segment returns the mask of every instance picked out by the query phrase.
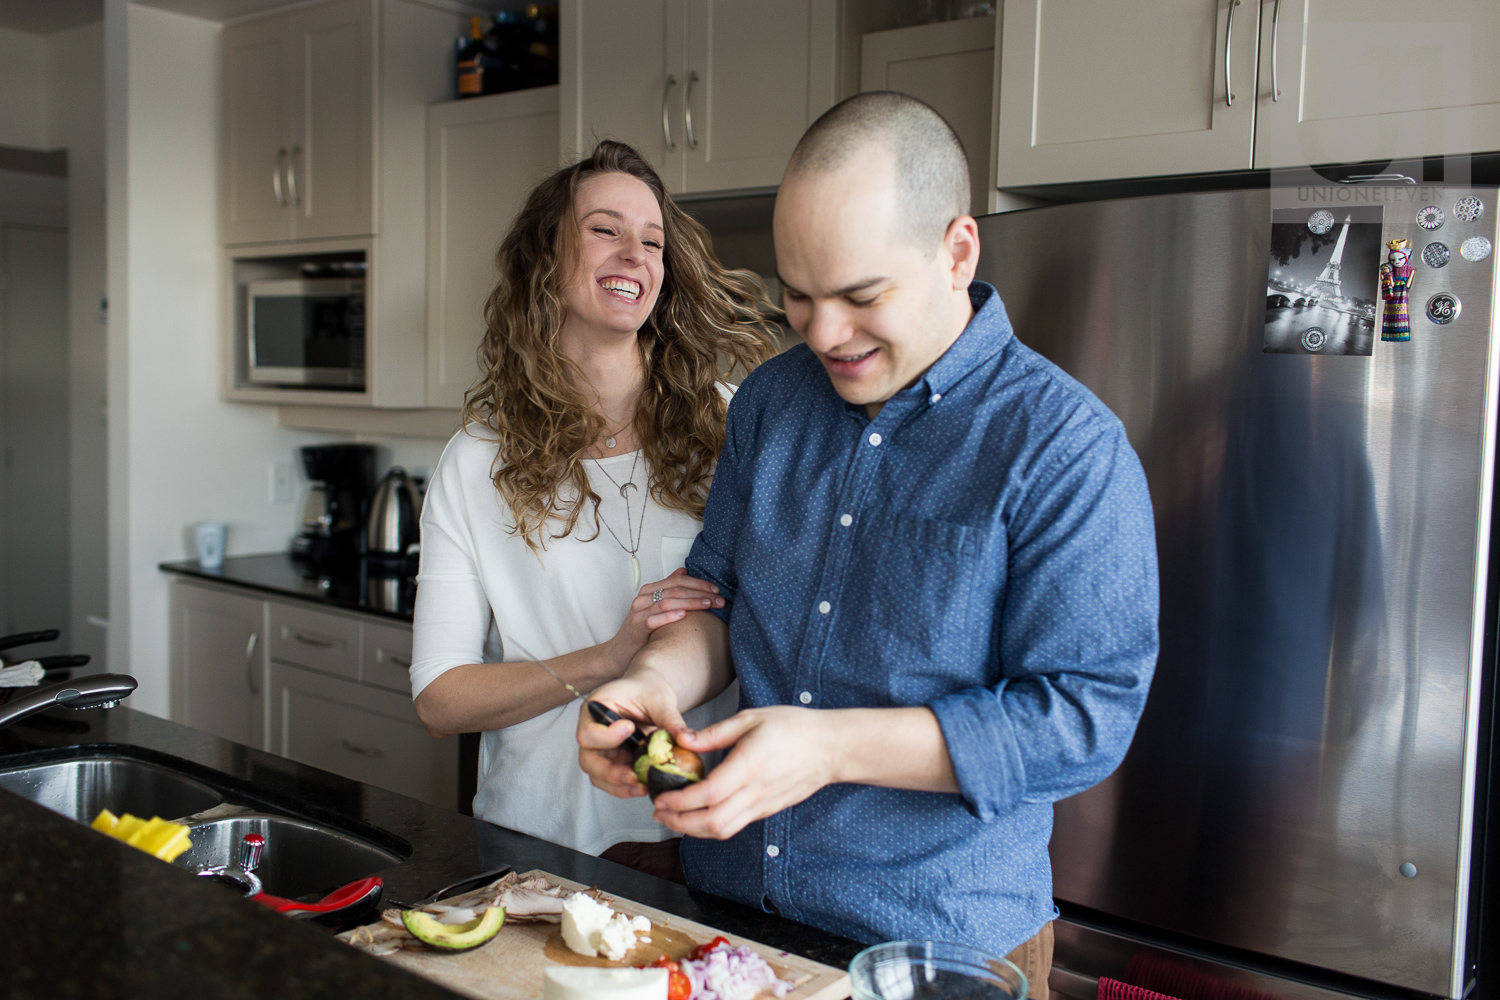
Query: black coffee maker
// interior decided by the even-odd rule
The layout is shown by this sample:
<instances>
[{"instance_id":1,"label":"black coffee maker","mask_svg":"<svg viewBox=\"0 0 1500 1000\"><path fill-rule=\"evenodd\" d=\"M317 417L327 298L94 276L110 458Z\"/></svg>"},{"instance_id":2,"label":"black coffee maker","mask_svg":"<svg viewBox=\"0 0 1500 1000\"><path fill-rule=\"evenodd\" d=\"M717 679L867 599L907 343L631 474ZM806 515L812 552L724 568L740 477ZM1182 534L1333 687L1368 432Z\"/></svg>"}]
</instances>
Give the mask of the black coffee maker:
<instances>
[{"instance_id":1,"label":"black coffee maker","mask_svg":"<svg viewBox=\"0 0 1500 1000\"><path fill-rule=\"evenodd\" d=\"M304 472L311 485L303 512L301 529L292 546L292 558L319 568L357 560L361 553L367 511L366 504L375 479L375 447L353 443L303 447L300 452Z\"/></svg>"}]
</instances>

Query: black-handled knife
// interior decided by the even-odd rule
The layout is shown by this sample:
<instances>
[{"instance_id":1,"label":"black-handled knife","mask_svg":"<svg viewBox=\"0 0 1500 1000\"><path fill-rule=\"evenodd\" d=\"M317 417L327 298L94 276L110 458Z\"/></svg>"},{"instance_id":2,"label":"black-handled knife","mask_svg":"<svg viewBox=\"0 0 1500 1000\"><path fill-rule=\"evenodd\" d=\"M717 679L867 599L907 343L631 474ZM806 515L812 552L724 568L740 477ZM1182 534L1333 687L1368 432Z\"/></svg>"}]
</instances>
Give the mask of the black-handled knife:
<instances>
[{"instance_id":1,"label":"black-handled knife","mask_svg":"<svg viewBox=\"0 0 1500 1000\"><path fill-rule=\"evenodd\" d=\"M606 706L596 701L588 701L586 705L591 716L599 725L608 726L625 718ZM634 755L639 755L645 752L647 741L647 735L642 732L637 722L631 735L626 738L622 746Z\"/></svg>"}]
</instances>

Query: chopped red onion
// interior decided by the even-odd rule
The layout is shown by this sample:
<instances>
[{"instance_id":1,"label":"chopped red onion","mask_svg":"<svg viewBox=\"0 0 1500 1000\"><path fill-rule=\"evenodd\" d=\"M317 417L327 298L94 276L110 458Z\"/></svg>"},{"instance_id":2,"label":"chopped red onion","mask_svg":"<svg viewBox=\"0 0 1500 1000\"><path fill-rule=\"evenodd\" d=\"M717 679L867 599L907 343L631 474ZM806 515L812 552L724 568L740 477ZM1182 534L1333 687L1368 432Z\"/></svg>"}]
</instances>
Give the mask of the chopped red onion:
<instances>
[{"instance_id":1,"label":"chopped red onion","mask_svg":"<svg viewBox=\"0 0 1500 1000\"><path fill-rule=\"evenodd\" d=\"M784 997L792 988L792 984L777 977L774 971L762 956L745 946L731 947L722 945L698 960L685 959L680 964L692 984L691 1000L752 1000L764 990L769 990L773 997Z\"/></svg>"}]
</instances>

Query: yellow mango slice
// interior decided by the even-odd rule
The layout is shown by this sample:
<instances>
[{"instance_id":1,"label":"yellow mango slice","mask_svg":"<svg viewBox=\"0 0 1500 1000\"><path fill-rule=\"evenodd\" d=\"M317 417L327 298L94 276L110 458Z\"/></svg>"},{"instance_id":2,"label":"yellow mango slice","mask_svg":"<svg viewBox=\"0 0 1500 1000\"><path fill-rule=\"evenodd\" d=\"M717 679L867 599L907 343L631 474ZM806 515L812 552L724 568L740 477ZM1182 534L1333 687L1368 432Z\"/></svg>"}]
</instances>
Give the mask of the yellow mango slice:
<instances>
[{"instance_id":1,"label":"yellow mango slice","mask_svg":"<svg viewBox=\"0 0 1500 1000\"><path fill-rule=\"evenodd\" d=\"M111 835L128 843L130 837L144 825L145 821L126 812L120 819Z\"/></svg>"},{"instance_id":2,"label":"yellow mango slice","mask_svg":"<svg viewBox=\"0 0 1500 1000\"><path fill-rule=\"evenodd\" d=\"M120 819L107 809L102 809L91 824L92 828L106 834L113 835Z\"/></svg>"},{"instance_id":3,"label":"yellow mango slice","mask_svg":"<svg viewBox=\"0 0 1500 1000\"><path fill-rule=\"evenodd\" d=\"M175 860L179 855L191 848L192 844L187 827L179 825L177 832L174 836L154 852L156 857L164 861L170 862Z\"/></svg>"}]
</instances>

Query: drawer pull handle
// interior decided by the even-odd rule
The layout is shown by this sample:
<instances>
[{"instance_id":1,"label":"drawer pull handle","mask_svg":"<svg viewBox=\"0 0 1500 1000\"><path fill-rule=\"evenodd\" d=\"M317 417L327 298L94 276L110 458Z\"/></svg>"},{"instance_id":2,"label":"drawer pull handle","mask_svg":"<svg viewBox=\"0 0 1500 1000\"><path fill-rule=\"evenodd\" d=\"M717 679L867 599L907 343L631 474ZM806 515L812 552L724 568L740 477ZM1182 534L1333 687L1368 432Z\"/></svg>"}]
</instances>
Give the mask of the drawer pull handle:
<instances>
[{"instance_id":1,"label":"drawer pull handle","mask_svg":"<svg viewBox=\"0 0 1500 1000\"><path fill-rule=\"evenodd\" d=\"M252 632L248 640L245 655L246 678L248 687L252 694L259 694L261 690L257 680L257 672L255 668L253 657L258 641L258 632Z\"/></svg>"},{"instance_id":2,"label":"drawer pull handle","mask_svg":"<svg viewBox=\"0 0 1500 1000\"><path fill-rule=\"evenodd\" d=\"M381 655L392 663L404 669L409 669L411 666L411 661L391 653L387 653L382 650Z\"/></svg>"},{"instance_id":3,"label":"drawer pull handle","mask_svg":"<svg viewBox=\"0 0 1500 1000\"><path fill-rule=\"evenodd\" d=\"M368 748L359 746L345 738L341 740L343 748L358 755L370 758L380 758L384 755L382 750L378 748Z\"/></svg>"},{"instance_id":4,"label":"drawer pull handle","mask_svg":"<svg viewBox=\"0 0 1500 1000\"><path fill-rule=\"evenodd\" d=\"M310 637L298 632L290 632L290 637L304 644L320 648L328 648L335 646L335 640L321 639Z\"/></svg>"}]
</instances>

